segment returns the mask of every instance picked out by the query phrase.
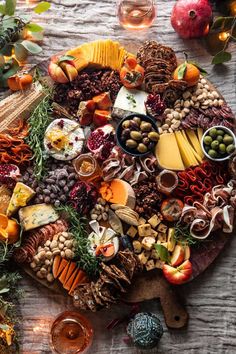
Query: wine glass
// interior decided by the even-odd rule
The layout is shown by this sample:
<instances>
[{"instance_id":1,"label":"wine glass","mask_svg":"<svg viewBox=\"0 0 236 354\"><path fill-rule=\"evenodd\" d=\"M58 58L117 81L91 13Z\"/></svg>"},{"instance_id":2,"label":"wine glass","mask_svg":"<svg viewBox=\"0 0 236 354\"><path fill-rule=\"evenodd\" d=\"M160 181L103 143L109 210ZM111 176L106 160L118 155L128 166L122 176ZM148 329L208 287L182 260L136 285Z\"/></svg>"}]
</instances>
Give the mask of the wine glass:
<instances>
[{"instance_id":1,"label":"wine glass","mask_svg":"<svg viewBox=\"0 0 236 354\"><path fill-rule=\"evenodd\" d=\"M119 0L117 5L118 9L118 16L120 23L124 28L129 29L143 29L147 28L151 26L155 18L156 14L155 2L151 0Z\"/></svg>"},{"instance_id":2,"label":"wine glass","mask_svg":"<svg viewBox=\"0 0 236 354\"><path fill-rule=\"evenodd\" d=\"M89 321L83 316L77 312L65 311L58 316L54 322L51 329L51 342L53 353L62 354L75 354L84 353L88 350L91 345L93 337L93 330Z\"/></svg>"}]
</instances>

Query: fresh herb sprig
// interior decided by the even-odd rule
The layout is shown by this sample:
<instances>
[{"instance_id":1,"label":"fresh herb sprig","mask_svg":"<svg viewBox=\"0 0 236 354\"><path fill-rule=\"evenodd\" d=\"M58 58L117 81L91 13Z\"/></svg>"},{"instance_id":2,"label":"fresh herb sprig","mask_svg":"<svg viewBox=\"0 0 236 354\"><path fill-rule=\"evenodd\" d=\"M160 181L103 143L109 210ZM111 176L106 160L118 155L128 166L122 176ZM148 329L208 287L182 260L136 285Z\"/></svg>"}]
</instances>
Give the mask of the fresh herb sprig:
<instances>
[{"instance_id":1,"label":"fresh herb sprig","mask_svg":"<svg viewBox=\"0 0 236 354\"><path fill-rule=\"evenodd\" d=\"M135 99L133 94L128 94L126 95L128 102L129 100L129 104L132 105L132 106L134 109L137 105L137 103Z\"/></svg>"},{"instance_id":2,"label":"fresh herb sprig","mask_svg":"<svg viewBox=\"0 0 236 354\"><path fill-rule=\"evenodd\" d=\"M185 225L178 223L175 226L175 232L174 237L176 241L184 245L186 245L186 243L191 246L193 246L197 244L198 242L198 240L193 238L190 232L189 227L188 225Z\"/></svg>"},{"instance_id":3,"label":"fresh herb sprig","mask_svg":"<svg viewBox=\"0 0 236 354\"><path fill-rule=\"evenodd\" d=\"M26 140L31 149L33 153L32 159L34 160L34 174L37 179L40 180L46 171L45 163L47 159L44 148L43 143L44 139L44 135L47 127L51 121L51 114L52 110L51 103L51 95L49 91L46 95L37 106L32 113L28 121L29 125L29 134Z\"/></svg>"},{"instance_id":4,"label":"fresh herb sprig","mask_svg":"<svg viewBox=\"0 0 236 354\"><path fill-rule=\"evenodd\" d=\"M77 242L76 251L75 251L78 267L84 270L88 276L92 278L98 274L99 270L99 259L92 255L92 254L89 250L88 234L86 230L86 226L87 222L86 218L80 216L72 206L67 205L63 205L55 209L60 213L64 214L68 217L70 225L69 231L74 235L74 238Z\"/></svg>"}]
</instances>

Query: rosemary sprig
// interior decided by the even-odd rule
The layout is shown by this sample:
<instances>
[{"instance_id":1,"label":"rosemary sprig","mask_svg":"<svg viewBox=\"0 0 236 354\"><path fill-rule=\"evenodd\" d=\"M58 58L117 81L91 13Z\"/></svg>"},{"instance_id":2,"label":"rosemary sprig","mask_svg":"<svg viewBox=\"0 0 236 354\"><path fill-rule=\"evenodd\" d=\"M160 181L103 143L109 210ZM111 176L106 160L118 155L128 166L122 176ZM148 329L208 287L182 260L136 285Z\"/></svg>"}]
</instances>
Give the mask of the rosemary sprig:
<instances>
[{"instance_id":1,"label":"rosemary sprig","mask_svg":"<svg viewBox=\"0 0 236 354\"><path fill-rule=\"evenodd\" d=\"M74 236L74 238L77 242L76 251L75 251L78 267L84 270L88 276L92 278L98 274L99 270L99 259L97 258L90 252L89 247L88 234L86 230L87 219L79 216L79 215L74 208L68 205L64 205L55 209L60 213L64 214L69 218L70 226L69 230Z\"/></svg>"},{"instance_id":2,"label":"rosemary sprig","mask_svg":"<svg viewBox=\"0 0 236 354\"><path fill-rule=\"evenodd\" d=\"M51 105L51 94L47 93L46 95L33 111L28 121L29 123L29 134L26 141L30 147L33 152L34 168L34 174L37 179L40 180L46 171L45 162L47 158L44 149L43 143L44 139L44 135L47 127L51 121L51 114L52 110Z\"/></svg>"},{"instance_id":3,"label":"rosemary sprig","mask_svg":"<svg viewBox=\"0 0 236 354\"><path fill-rule=\"evenodd\" d=\"M175 226L175 232L174 237L176 241L184 245L186 245L186 243L191 246L192 246L196 245L199 241L197 239L193 238L190 232L189 227L188 225L185 225L178 223Z\"/></svg>"}]
</instances>

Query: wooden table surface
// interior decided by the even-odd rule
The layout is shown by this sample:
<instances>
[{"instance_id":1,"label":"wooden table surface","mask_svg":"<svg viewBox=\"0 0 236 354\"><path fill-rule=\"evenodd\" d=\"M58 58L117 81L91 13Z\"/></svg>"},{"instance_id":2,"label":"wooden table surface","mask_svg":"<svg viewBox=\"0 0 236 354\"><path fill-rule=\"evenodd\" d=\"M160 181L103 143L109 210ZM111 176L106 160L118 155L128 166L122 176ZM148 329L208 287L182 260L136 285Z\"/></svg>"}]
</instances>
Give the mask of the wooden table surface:
<instances>
[{"instance_id":1,"label":"wooden table surface","mask_svg":"<svg viewBox=\"0 0 236 354\"><path fill-rule=\"evenodd\" d=\"M157 301L149 302L142 305L141 309L158 314L164 326L164 334L159 346L155 350L143 352L125 344L123 340L125 336L124 325L112 331L106 330L106 325L113 319L130 311L125 305L113 307L110 311L104 310L96 314L85 314L91 319L95 333L93 345L88 353L95 354L112 354L157 353L164 354L168 353L199 354L232 354L236 352L236 279L235 275L236 267L236 238L234 237L211 267L192 283L182 286L180 290L190 316L188 328L180 331L169 331L165 326L160 306ZM236 63L235 46L230 48L234 54L234 58L227 66L211 67L211 58L202 45L201 41L195 40L180 40L170 25L170 14L175 0L157 1L157 17L153 26L148 31L130 32L122 29L118 23L115 11L117 2L113 0L53 0L51 10L36 19L45 26L45 38L43 44L43 53L36 59L39 61L65 49L76 46L84 42L101 38L112 38L120 41L131 50L147 39L154 39L174 48L181 59L184 50L189 54L189 58L199 62L209 73L209 78L220 90L232 108L236 113L236 100L235 83ZM49 342L49 332L52 321L61 312L67 309L72 309L69 299L54 294L43 288L27 276L23 274L24 278L19 285L25 290L25 295L20 304L23 320L22 354L41 354L52 353ZM33 5L26 5L26 1L21 0L19 3L21 8L26 8ZM36 62L34 57L31 62Z\"/></svg>"}]
</instances>

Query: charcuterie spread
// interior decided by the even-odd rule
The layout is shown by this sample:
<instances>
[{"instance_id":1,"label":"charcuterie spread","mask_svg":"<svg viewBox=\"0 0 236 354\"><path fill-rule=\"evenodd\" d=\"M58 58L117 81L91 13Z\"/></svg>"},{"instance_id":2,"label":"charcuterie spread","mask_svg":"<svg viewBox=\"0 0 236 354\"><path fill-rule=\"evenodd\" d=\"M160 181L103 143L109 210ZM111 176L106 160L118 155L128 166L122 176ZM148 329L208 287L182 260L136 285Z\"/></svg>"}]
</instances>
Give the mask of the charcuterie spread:
<instances>
[{"instance_id":1,"label":"charcuterie spread","mask_svg":"<svg viewBox=\"0 0 236 354\"><path fill-rule=\"evenodd\" d=\"M217 231L225 233L225 237L233 232L236 201L235 117L227 103L205 77L205 72L196 64L178 59L172 49L155 41L146 41L135 53L131 53L118 43L111 40L98 40L67 51L62 55L52 57L47 71L54 84L46 90L40 102L27 119L19 117L14 127L10 127L0 134L0 242L13 246L13 258L16 263L30 269L40 281L50 284L56 283L72 297L75 305L79 309L95 311L117 302L132 285L135 278L148 272L160 272L172 285L182 284L192 279L193 268L191 260L192 250L205 242L205 247L217 240Z\"/></svg>"}]
</instances>

